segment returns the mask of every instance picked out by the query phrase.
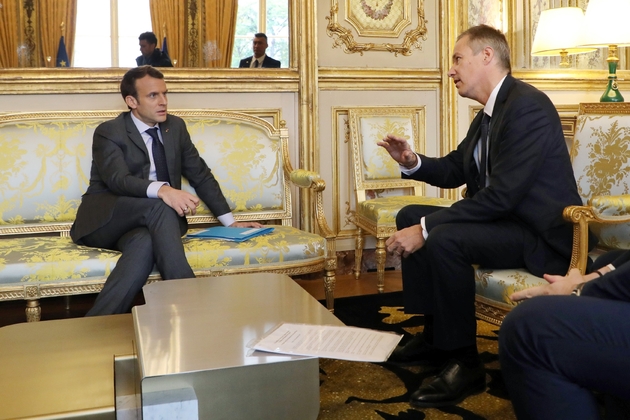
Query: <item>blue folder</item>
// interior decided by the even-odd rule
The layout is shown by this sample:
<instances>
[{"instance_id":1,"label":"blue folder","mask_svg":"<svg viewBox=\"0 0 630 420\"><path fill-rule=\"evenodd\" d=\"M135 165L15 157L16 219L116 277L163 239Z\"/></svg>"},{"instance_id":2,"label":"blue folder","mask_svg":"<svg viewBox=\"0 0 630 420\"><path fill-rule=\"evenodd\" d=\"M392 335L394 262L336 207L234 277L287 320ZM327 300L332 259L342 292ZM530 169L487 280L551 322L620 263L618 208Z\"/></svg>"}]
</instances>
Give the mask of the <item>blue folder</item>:
<instances>
[{"instance_id":1,"label":"blue folder","mask_svg":"<svg viewBox=\"0 0 630 420\"><path fill-rule=\"evenodd\" d=\"M252 228L226 227L220 226L216 226L199 231L190 233L186 236L196 238L210 238L238 242L242 242L251 238L269 233L273 231L274 227Z\"/></svg>"}]
</instances>

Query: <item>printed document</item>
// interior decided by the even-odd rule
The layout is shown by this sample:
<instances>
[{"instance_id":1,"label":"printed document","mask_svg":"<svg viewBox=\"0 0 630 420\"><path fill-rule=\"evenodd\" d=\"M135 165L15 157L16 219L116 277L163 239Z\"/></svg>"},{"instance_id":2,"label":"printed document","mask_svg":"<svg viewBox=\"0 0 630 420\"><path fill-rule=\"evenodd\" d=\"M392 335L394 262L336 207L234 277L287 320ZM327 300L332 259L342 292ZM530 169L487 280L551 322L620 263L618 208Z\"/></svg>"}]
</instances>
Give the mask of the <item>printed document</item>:
<instances>
[{"instance_id":1,"label":"printed document","mask_svg":"<svg viewBox=\"0 0 630 420\"><path fill-rule=\"evenodd\" d=\"M281 323L250 347L256 350L293 355L310 356L346 360L370 362L385 362L403 336L398 334L355 327Z\"/></svg>"}]
</instances>

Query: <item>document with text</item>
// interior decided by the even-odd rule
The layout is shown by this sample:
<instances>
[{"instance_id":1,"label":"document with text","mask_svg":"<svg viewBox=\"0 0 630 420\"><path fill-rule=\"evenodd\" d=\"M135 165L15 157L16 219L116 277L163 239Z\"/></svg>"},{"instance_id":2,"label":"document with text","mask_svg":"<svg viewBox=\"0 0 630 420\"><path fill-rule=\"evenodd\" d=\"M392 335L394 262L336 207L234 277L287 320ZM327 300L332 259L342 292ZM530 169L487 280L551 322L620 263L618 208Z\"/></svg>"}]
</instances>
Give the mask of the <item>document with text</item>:
<instances>
[{"instance_id":1,"label":"document with text","mask_svg":"<svg viewBox=\"0 0 630 420\"><path fill-rule=\"evenodd\" d=\"M250 346L256 350L284 354L319 357L354 361L375 362L385 362L403 336L398 334L355 327L282 323L268 332L260 339Z\"/></svg>"}]
</instances>

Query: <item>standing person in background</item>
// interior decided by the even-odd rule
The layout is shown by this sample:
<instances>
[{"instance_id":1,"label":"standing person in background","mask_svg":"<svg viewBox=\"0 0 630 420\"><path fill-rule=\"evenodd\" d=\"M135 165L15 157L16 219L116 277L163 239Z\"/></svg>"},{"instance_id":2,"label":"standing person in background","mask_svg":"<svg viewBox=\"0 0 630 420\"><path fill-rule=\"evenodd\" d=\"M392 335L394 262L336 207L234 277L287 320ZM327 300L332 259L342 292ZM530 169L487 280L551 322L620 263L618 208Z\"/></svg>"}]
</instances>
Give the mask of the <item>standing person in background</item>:
<instances>
[{"instance_id":1,"label":"standing person in background","mask_svg":"<svg viewBox=\"0 0 630 420\"><path fill-rule=\"evenodd\" d=\"M238 68L281 68L281 62L266 55L266 49L268 48L267 37L264 33L258 33L254 35L252 48L254 55L241 60Z\"/></svg>"}]
</instances>

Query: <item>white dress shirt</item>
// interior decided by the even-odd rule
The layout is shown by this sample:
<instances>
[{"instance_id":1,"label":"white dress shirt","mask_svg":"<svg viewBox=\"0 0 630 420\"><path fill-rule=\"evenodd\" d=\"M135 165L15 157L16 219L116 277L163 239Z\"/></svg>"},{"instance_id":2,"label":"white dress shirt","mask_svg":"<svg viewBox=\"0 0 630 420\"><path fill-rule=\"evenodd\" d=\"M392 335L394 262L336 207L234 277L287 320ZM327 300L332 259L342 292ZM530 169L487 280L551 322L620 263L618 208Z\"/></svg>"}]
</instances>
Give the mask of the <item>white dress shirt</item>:
<instances>
[{"instance_id":1,"label":"white dress shirt","mask_svg":"<svg viewBox=\"0 0 630 420\"><path fill-rule=\"evenodd\" d=\"M161 181L157 181L156 171L152 152L152 146L153 138L145 131L151 128L153 128L137 118L133 113L130 113L133 122L140 133L147 149L150 161L150 165L149 180L155 181L148 186L146 193L148 198L158 198L158 190L164 185L170 185L169 183ZM232 213L230 212L217 217L220 223L225 226L229 226L236 221L235 220ZM158 137L163 144L163 138L160 130L159 123L155 126L157 129Z\"/></svg>"}]
</instances>

